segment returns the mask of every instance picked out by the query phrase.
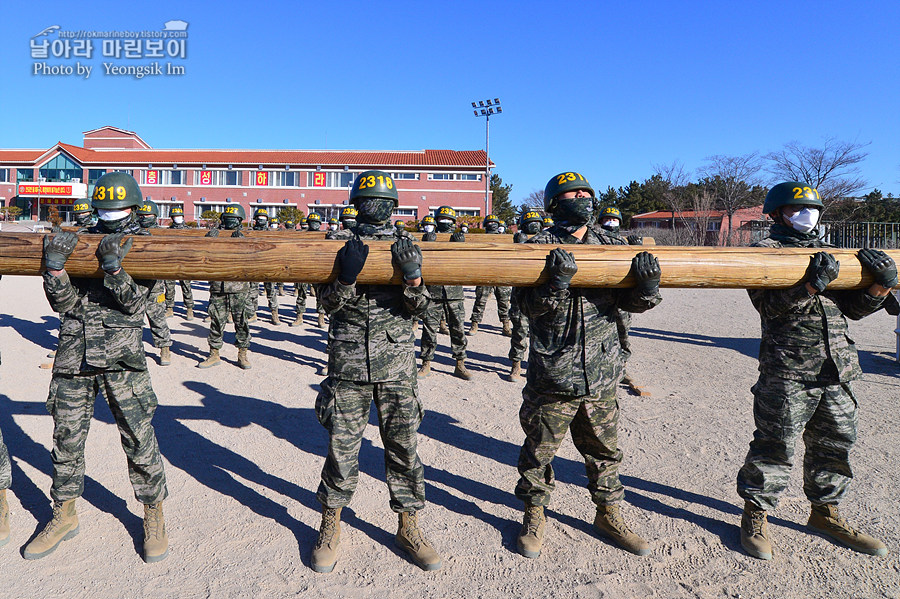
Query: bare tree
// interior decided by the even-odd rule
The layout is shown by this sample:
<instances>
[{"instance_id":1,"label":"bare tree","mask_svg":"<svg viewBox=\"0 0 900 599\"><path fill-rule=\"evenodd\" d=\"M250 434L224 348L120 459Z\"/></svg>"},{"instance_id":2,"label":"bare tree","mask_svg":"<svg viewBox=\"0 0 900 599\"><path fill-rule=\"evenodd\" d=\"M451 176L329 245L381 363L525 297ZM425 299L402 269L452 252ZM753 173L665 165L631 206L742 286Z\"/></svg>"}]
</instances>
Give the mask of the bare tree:
<instances>
[{"instance_id":1,"label":"bare tree","mask_svg":"<svg viewBox=\"0 0 900 599\"><path fill-rule=\"evenodd\" d=\"M762 167L762 161L757 151L748 154L737 156L714 155L706 158L707 164L699 168L698 172L707 178L707 185L713 193L719 207L726 212L728 229L726 239L726 245L732 245L732 236L733 216L738 210L752 206L758 199L757 194L753 194L753 188L763 183L760 174Z\"/></svg>"},{"instance_id":2,"label":"bare tree","mask_svg":"<svg viewBox=\"0 0 900 599\"><path fill-rule=\"evenodd\" d=\"M519 207L518 213L519 215L530 210L536 210L543 214L544 201L543 203L544 195L544 190L532 190L523 200Z\"/></svg>"},{"instance_id":3,"label":"bare tree","mask_svg":"<svg viewBox=\"0 0 900 599\"><path fill-rule=\"evenodd\" d=\"M767 169L779 181L790 180L808 183L816 188L827 210L832 203L853 195L867 186L867 181L861 177L859 165L869 154L862 150L871 143L846 142L830 137L825 139L821 148L806 147L795 141L787 142L781 151L768 153L765 158L770 163Z\"/></svg>"},{"instance_id":4,"label":"bare tree","mask_svg":"<svg viewBox=\"0 0 900 599\"><path fill-rule=\"evenodd\" d=\"M660 187L656 192L670 208L672 213L671 226L674 231L676 217L683 219L682 215L688 201L684 193L684 188L689 180L689 175L684 169L684 165L676 160L669 164L658 164L652 165L656 176L655 180ZM655 179L651 178L648 183Z\"/></svg>"}]
</instances>

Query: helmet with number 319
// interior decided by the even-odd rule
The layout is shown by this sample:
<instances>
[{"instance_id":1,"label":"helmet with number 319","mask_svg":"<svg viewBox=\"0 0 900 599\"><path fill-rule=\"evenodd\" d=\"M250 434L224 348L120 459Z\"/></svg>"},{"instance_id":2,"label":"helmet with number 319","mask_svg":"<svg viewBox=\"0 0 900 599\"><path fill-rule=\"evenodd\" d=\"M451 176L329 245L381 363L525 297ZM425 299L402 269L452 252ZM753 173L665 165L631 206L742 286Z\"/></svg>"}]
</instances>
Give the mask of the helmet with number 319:
<instances>
[{"instance_id":1,"label":"helmet with number 319","mask_svg":"<svg viewBox=\"0 0 900 599\"><path fill-rule=\"evenodd\" d=\"M824 208L817 189L807 184L794 181L790 181L780 183L772 187L768 192L764 202L763 211L764 214L773 214L777 209L787 205L800 205L815 206Z\"/></svg>"},{"instance_id":2,"label":"helmet with number 319","mask_svg":"<svg viewBox=\"0 0 900 599\"><path fill-rule=\"evenodd\" d=\"M544 194L544 209L548 212L553 212L555 205L555 201L559 195L571 191L582 190L589 191L592 197L596 197L595 192L586 178L578 172L565 172L552 177L545 187Z\"/></svg>"},{"instance_id":3,"label":"helmet with number 319","mask_svg":"<svg viewBox=\"0 0 900 599\"><path fill-rule=\"evenodd\" d=\"M392 177L388 173L377 170L361 172L356 178L353 184L350 194L350 203L357 207L360 201L367 198L380 198L393 200L395 208L399 205L399 199L397 190Z\"/></svg>"},{"instance_id":4,"label":"helmet with number 319","mask_svg":"<svg viewBox=\"0 0 900 599\"><path fill-rule=\"evenodd\" d=\"M106 173L96 181L93 193L91 198L94 209L101 210L111 210L129 208L138 208L144 203L141 190L133 177L126 173L120 172Z\"/></svg>"}]
</instances>

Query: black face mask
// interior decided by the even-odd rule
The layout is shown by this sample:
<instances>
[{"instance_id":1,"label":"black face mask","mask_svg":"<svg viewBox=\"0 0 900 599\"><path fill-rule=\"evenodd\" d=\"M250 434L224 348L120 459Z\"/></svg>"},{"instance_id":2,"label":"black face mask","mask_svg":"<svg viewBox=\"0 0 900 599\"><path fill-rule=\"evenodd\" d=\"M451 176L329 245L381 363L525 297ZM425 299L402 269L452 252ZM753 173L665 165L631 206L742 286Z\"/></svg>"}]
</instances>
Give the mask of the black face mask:
<instances>
[{"instance_id":1,"label":"black face mask","mask_svg":"<svg viewBox=\"0 0 900 599\"><path fill-rule=\"evenodd\" d=\"M356 226L356 220L354 219L344 219L342 222L343 227L345 230L350 229Z\"/></svg>"},{"instance_id":2,"label":"black face mask","mask_svg":"<svg viewBox=\"0 0 900 599\"><path fill-rule=\"evenodd\" d=\"M230 216L226 216L222 218L223 225L226 230L236 230L241 228L241 219L234 217Z\"/></svg>"},{"instance_id":3,"label":"black face mask","mask_svg":"<svg viewBox=\"0 0 900 599\"><path fill-rule=\"evenodd\" d=\"M575 230L592 222L594 217L593 210L593 203L594 201L592 197L586 197L582 198L570 198L557 200L556 207L553 214L554 221L562 226Z\"/></svg>"},{"instance_id":4,"label":"black face mask","mask_svg":"<svg viewBox=\"0 0 900 599\"><path fill-rule=\"evenodd\" d=\"M453 221L446 219L438 219L436 222L436 228L437 232L445 233L450 232L453 226Z\"/></svg>"},{"instance_id":5,"label":"black face mask","mask_svg":"<svg viewBox=\"0 0 900 599\"><path fill-rule=\"evenodd\" d=\"M533 221L526 224L524 228L525 233L530 234L537 234L541 229L541 223L535 222Z\"/></svg>"},{"instance_id":6,"label":"black face mask","mask_svg":"<svg viewBox=\"0 0 900 599\"><path fill-rule=\"evenodd\" d=\"M319 231L321 226L321 223L317 221L309 221L308 224L308 230L313 231Z\"/></svg>"},{"instance_id":7,"label":"black face mask","mask_svg":"<svg viewBox=\"0 0 900 599\"><path fill-rule=\"evenodd\" d=\"M146 228L150 228L156 224L156 215L143 215L139 217L139 223L141 227Z\"/></svg>"},{"instance_id":8,"label":"black face mask","mask_svg":"<svg viewBox=\"0 0 900 599\"><path fill-rule=\"evenodd\" d=\"M92 223L92 216L90 212L84 212L75 215L75 224L82 227L87 226Z\"/></svg>"},{"instance_id":9,"label":"black face mask","mask_svg":"<svg viewBox=\"0 0 900 599\"><path fill-rule=\"evenodd\" d=\"M499 224L491 222L492 223L487 223L485 226L485 231L488 233L494 233L498 232L499 228Z\"/></svg>"},{"instance_id":10,"label":"black face mask","mask_svg":"<svg viewBox=\"0 0 900 599\"><path fill-rule=\"evenodd\" d=\"M358 211L357 220L362 223L378 225L385 223L389 220L394 208L394 202L392 199L378 198L367 198L362 200L357 207Z\"/></svg>"},{"instance_id":11,"label":"black face mask","mask_svg":"<svg viewBox=\"0 0 900 599\"><path fill-rule=\"evenodd\" d=\"M115 220L105 220L101 219L97 221L104 233L115 233L124 229L135 220L135 213L131 213L121 219Z\"/></svg>"}]
</instances>

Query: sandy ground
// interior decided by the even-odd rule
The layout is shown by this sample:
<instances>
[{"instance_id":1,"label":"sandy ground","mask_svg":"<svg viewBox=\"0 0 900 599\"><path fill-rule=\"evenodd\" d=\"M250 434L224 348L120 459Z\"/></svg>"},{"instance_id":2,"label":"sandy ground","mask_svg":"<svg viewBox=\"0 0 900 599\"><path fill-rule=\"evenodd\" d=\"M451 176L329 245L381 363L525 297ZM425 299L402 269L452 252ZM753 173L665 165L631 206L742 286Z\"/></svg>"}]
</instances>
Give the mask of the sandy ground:
<instances>
[{"instance_id":1,"label":"sandy ground","mask_svg":"<svg viewBox=\"0 0 900 599\"><path fill-rule=\"evenodd\" d=\"M327 439L312 410L325 364L325 331L315 328L311 304L304 329L271 326L265 307L252 328L252 371L239 370L233 345L223 348L224 365L205 371L194 367L205 354L207 329L201 320L184 321L179 289L175 317L169 320L174 340L172 366L161 368L144 331L153 383L161 402L154 422L166 465L170 495L165 507L171 544L169 559L149 566L140 560L141 508L133 496L116 430L104 399L99 399L87 447L88 477L79 509L81 534L41 561L24 561L20 551L49 517L51 421L44 407L51 374L37 367L55 346L56 316L48 307L38 278L6 276L0 282L4 306L0 320L0 426L13 459L12 540L0 550L0 597L448 597L867 597L900 598L900 512L897 508L900 368L893 358L895 320L883 312L851 325L866 376L857 385L861 404L859 438L853 457L856 479L843 505L855 524L885 540L891 551L884 559L858 555L806 531L807 508L798 469L769 527L776 543L776 559L764 563L742 553L739 544L740 505L734 482L752 432L750 388L756 377L759 323L744 290L663 290L664 303L634 320L632 373L653 395L641 398L620 390L622 413L620 440L626 456L621 472L627 490L625 511L634 529L652 541L652 555L640 559L614 547L591 531L592 509L582 461L568 438L554 462L558 483L550 510L544 550L539 560L524 559L514 551L522 507L512 493L517 477L515 463L523 436L517 419L522 384L506 382L508 339L501 336L493 301L481 332L468 343L472 382L453 379L447 336L441 339L433 375L419 384L427 413L420 430L419 449L426 466L428 508L420 515L427 534L444 558L443 570L424 574L392 546L397 517L389 510L381 446L374 414L361 451L361 483L344 519L342 555L333 574L315 574L307 565L320 517L315 494ZM280 297L282 320L293 319L293 296ZM206 285L194 284L199 313L205 311Z\"/></svg>"}]
</instances>

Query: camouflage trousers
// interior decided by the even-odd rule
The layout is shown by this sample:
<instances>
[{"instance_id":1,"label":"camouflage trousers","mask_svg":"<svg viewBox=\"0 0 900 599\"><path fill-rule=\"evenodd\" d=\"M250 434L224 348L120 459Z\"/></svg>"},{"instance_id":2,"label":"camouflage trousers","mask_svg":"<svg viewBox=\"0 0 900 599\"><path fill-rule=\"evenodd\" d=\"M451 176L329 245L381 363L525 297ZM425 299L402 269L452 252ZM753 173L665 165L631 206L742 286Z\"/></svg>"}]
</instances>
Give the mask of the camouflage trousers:
<instances>
[{"instance_id":1,"label":"camouflage trousers","mask_svg":"<svg viewBox=\"0 0 900 599\"><path fill-rule=\"evenodd\" d=\"M145 371L107 371L93 374L73 375L53 374L46 408L53 419L54 427L52 452L53 474L51 496L54 501L64 501L80 497L84 488L85 461L84 452L97 394L101 391L106 398L120 433L121 443L126 455L129 475L137 500L144 504L157 503L167 497L166 477L155 434L151 421L157 406L157 398L152 388L149 373Z\"/></svg>"},{"instance_id":2,"label":"camouflage trousers","mask_svg":"<svg viewBox=\"0 0 900 599\"><path fill-rule=\"evenodd\" d=\"M527 344L529 337L529 325L527 317L520 310L514 294L510 302L509 318L511 322L512 332L510 342L510 350L508 356L510 360L522 362L526 357Z\"/></svg>"},{"instance_id":3,"label":"camouflage trousers","mask_svg":"<svg viewBox=\"0 0 900 599\"><path fill-rule=\"evenodd\" d=\"M248 348L250 343L250 336L248 319L249 317L247 308L249 292L245 291L240 293L210 294L208 311L210 327L208 341L210 348L219 350L223 345L223 335L228 313L231 313L235 329L235 345L239 348Z\"/></svg>"},{"instance_id":4,"label":"camouflage trousers","mask_svg":"<svg viewBox=\"0 0 900 599\"><path fill-rule=\"evenodd\" d=\"M805 448L803 467L803 491L813 504L837 504L843 496L853 475L848 456L857 437L858 407L856 398L849 384L820 385L762 374L751 390L754 396L754 418L756 427L745 462L737 476L737 491L742 498L766 510L773 510L788 483L797 438L802 434Z\"/></svg>"},{"instance_id":5,"label":"camouflage trousers","mask_svg":"<svg viewBox=\"0 0 900 599\"><path fill-rule=\"evenodd\" d=\"M498 307L498 316L501 321L505 321L509 319L510 302L512 287L496 287L476 286L475 293L475 300L471 316L470 321L474 323L480 323L482 320L487 301L491 294L495 295Z\"/></svg>"},{"instance_id":6,"label":"camouflage trousers","mask_svg":"<svg viewBox=\"0 0 900 599\"><path fill-rule=\"evenodd\" d=\"M248 318L255 314L258 310L259 302L259 282L250 282L249 285L248 300L247 304Z\"/></svg>"},{"instance_id":7,"label":"camouflage trousers","mask_svg":"<svg viewBox=\"0 0 900 599\"><path fill-rule=\"evenodd\" d=\"M433 300L423 317L420 358L424 361L433 361L437 344L440 321L444 318L450 331L451 349L453 357L458 360L466 358L467 341L464 328L465 311L463 300Z\"/></svg>"},{"instance_id":8,"label":"camouflage trousers","mask_svg":"<svg viewBox=\"0 0 900 599\"><path fill-rule=\"evenodd\" d=\"M622 501L624 490L617 472L624 455L617 446L618 406L615 387L610 387L595 396L576 397L535 393L526 385L523 391L523 403L520 409L520 422L526 437L518 462L520 477L515 489L515 495L528 505L549 505L551 493L555 487L555 478L551 463L568 430L570 430L574 444L585 460L589 491L593 502L599 506Z\"/></svg>"},{"instance_id":9,"label":"camouflage trousers","mask_svg":"<svg viewBox=\"0 0 900 599\"><path fill-rule=\"evenodd\" d=\"M307 296L308 296L306 283L295 283L296 297L296 312L298 316L301 316L305 313ZM316 293L316 311L320 314L325 314L325 311L321 304L318 293Z\"/></svg>"},{"instance_id":10,"label":"camouflage trousers","mask_svg":"<svg viewBox=\"0 0 900 599\"><path fill-rule=\"evenodd\" d=\"M8 452L2 437L2 431L0 431L0 490L8 489L11 485L11 465Z\"/></svg>"},{"instance_id":11,"label":"camouflage trousers","mask_svg":"<svg viewBox=\"0 0 900 599\"><path fill-rule=\"evenodd\" d=\"M194 302L192 292L191 281L187 280L178 281L181 288L183 299L184 308L193 308ZM173 309L175 302L175 281L170 281L164 281L165 287L165 301L167 309Z\"/></svg>"},{"instance_id":12,"label":"camouflage trousers","mask_svg":"<svg viewBox=\"0 0 900 599\"><path fill-rule=\"evenodd\" d=\"M621 351L621 355L623 363L627 363L631 355L631 348L629 336L629 331L631 324L631 313L623 310L616 310L616 323Z\"/></svg>"},{"instance_id":13,"label":"camouflage trousers","mask_svg":"<svg viewBox=\"0 0 900 599\"><path fill-rule=\"evenodd\" d=\"M272 313L278 312L279 305L276 287L277 284L272 282L265 282L263 284L267 299L269 308ZM255 304L258 306L258 297ZM257 296L259 295L257 289Z\"/></svg>"},{"instance_id":14,"label":"camouflage trousers","mask_svg":"<svg viewBox=\"0 0 900 599\"><path fill-rule=\"evenodd\" d=\"M154 346L158 348L166 347L170 347L172 343L170 332L165 315L166 308L164 292L150 297L146 307L146 312L150 330ZM160 291L162 286L158 286Z\"/></svg>"},{"instance_id":15,"label":"camouflage trousers","mask_svg":"<svg viewBox=\"0 0 900 599\"><path fill-rule=\"evenodd\" d=\"M357 485L359 474L358 456L365 428L369 419L370 404L374 401L378 413L380 434L384 446L386 475L391 509L396 512L421 510L424 506L424 467L417 453L417 432L423 416L423 408L418 396L416 382L402 381L367 383L348 381L328 377L323 382L315 403L315 409L319 421L329 433L329 448L316 496L324 507L335 508L346 506L350 501Z\"/></svg>"}]
</instances>

